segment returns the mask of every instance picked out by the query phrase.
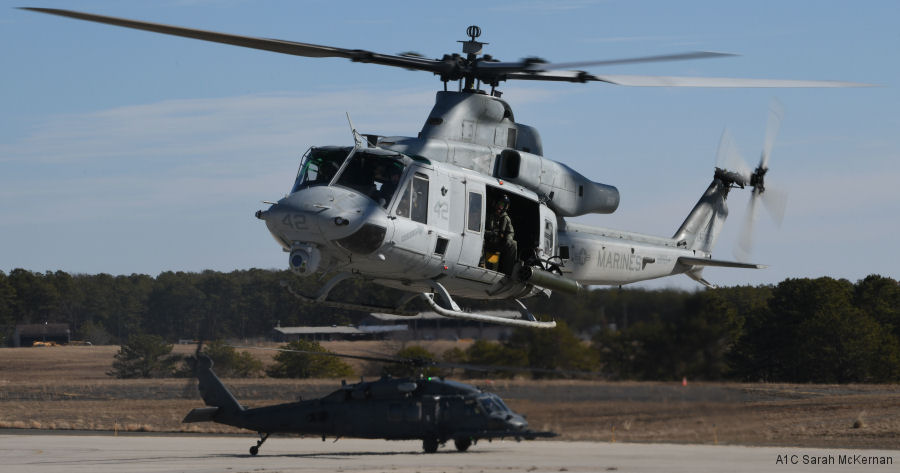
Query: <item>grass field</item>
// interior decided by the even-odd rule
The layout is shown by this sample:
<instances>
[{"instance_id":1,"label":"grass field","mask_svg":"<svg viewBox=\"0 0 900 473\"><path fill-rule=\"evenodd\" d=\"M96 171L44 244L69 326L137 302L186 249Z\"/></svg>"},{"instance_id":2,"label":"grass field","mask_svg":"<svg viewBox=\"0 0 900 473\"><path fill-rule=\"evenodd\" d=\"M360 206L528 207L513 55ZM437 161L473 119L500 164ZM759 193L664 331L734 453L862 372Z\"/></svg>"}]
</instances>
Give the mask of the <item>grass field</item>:
<instances>
[{"instance_id":1,"label":"grass field","mask_svg":"<svg viewBox=\"0 0 900 473\"><path fill-rule=\"evenodd\" d=\"M900 385L802 385L689 382L685 387L680 383L552 380L548 381L480 379L467 381L502 396L512 409L527 415L532 428L555 430L565 439L640 442L658 442L897 449L900 444ZM118 346L81 347L0 348L0 428L154 431L167 432L239 432L233 428L212 424L181 424L181 419L191 408L202 406L194 381L183 379L141 380L117 380L107 375ZM223 380L243 404L254 406L320 396L340 387L340 380L285 380L262 378ZM394 353L401 346L382 342L325 342L327 349L348 353L381 355ZM457 345L464 349L467 342L430 342L429 349L438 353ZM378 367L356 362L355 371L371 377L378 373ZM275 352L253 351L266 364ZM193 346L176 346L176 352L191 353Z\"/></svg>"}]
</instances>

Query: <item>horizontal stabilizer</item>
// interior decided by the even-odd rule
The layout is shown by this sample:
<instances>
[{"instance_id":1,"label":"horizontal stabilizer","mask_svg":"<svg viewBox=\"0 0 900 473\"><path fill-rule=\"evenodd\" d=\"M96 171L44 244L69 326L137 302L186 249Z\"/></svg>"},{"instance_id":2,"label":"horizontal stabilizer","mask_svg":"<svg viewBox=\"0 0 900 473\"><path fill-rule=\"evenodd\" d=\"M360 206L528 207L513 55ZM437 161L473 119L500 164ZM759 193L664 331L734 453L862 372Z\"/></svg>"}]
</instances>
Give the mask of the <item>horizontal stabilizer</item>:
<instances>
[{"instance_id":1,"label":"horizontal stabilizer","mask_svg":"<svg viewBox=\"0 0 900 473\"><path fill-rule=\"evenodd\" d=\"M678 263L688 266L703 266L726 267L734 268L757 269L763 269L767 267L766 265L748 263L744 263L733 261L717 260L713 259L682 256L678 258Z\"/></svg>"},{"instance_id":2,"label":"horizontal stabilizer","mask_svg":"<svg viewBox=\"0 0 900 473\"><path fill-rule=\"evenodd\" d=\"M219 407L205 407L201 408L196 408L189 412L183 420L182 423L205 422L211 422L216 413L219 411Z\"/></svg>"}]
</instances>

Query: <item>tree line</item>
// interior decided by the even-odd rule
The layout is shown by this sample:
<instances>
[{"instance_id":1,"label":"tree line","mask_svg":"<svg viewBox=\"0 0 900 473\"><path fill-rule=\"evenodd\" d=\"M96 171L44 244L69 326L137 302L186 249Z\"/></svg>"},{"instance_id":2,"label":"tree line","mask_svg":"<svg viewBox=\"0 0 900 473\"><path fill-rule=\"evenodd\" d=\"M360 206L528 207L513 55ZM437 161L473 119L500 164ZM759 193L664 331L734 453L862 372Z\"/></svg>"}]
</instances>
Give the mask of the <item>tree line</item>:
<instances>
[{"instance_id":1,"label":"tree line","mask_svg":"<svg viewBox=\"0 0 900 473\"><path fill-rule=\"evenodd\" d=\"M744 286L697 291L629 289L594 289L575 296L557 295L528 299L534 313L563 322L556 330L547 331L520 329L502 343L477 342L468 349L434 356L460 362L600 372L611 378L661 380L688 378L788 382L900 382L900 285L895 279L874 275L855 282L827 277L788 279L776 285ZM97 344L124 344L134 335L154 335L169 343L181 339L242 339L266 337L275 325L344 325L358 322L365 314L301 303L280 285L283 281L308 294L313 294L319 282L297 278L288 271L249 270L224 273L209 271L200 273L166 272L156 276L71 275L62 271L39 273L16 269L7 274L0 270L0 335L7 344L17 323L68 322L74 337ZM399 299L398 291L348 280L332 293L333 298L387 305ZM508 309L508 301L465 301L475 309Z\"/></svg>"}]
</instances>

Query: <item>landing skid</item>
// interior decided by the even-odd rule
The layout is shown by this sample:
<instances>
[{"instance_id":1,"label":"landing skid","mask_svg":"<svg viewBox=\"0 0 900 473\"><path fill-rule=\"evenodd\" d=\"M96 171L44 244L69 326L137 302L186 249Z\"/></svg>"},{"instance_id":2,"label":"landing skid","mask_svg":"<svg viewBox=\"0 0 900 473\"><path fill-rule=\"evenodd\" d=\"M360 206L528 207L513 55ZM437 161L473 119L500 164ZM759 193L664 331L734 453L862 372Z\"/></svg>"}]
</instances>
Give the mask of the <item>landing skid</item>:
<instances>
[{"instance_id":1,"label":"landing skid","mask_svg":"<svg viewBox=\"0 0 900 473\"><path fill-rule=\"evenodd\" d=\"M358 277L350 273L339 273L333 277L312 297L294 291L286 281L282 281L281 285L297 298L309 303L351 310L384 313L408 316L416 315L416 312L403 309L412 299L420 296L424 298L434 312L445 317L452 318L478 321L501 325L536 328L555 328L555 321L544 322L538 321L522 302L515 298L521 318L509 318L493 315L466 312L461 309L442 285L436 281L429 281L434 293L412 293L401 299L397 305L392 307L358 304L328 300L328 295L332 289L344 280ZM435 299L436 294L441 301L447 308L439 304Z\"/></svg>"},{"instance_id":2,"label":"landing skid","mask_svg":"<svg viewBox=\"0 0 900 473\"><path fill-rule=\"evenodd\" d=\"M547 322L539 321L535 317L520 300L515 299L522 318L509 318L491 315L467 312L462 311L443 286L435 280L430 283L435 290L435 293L423 293L422 295L429 304L433 311L445 317L486 322L494 324L521 327L540 328L548 329L556 326L555 320ZM435 299L436 294L450 309L440 306Z\"/></svg>"}]
</instances>

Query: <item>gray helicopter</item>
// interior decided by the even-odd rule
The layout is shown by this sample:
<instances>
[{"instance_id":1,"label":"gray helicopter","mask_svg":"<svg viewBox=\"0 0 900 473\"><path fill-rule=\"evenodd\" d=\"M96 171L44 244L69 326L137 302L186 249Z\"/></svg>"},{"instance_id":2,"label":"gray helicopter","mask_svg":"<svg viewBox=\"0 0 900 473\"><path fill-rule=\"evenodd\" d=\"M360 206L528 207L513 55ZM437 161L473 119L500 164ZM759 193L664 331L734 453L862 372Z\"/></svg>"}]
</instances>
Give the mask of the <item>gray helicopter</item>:
<instances>
[{"instance_id":1,"label":"gray helicopter","mask_svg":"<svg viewBox=\"0 0 900 473\"><path fill-rule=\"evenodd\" d=\"M354 145L312 147L304 154L290 194L256 213L288 256L289 267L301 277L332 275L315 295L307 295L285 286L301 300L343 308L404 314L409 301L422 296L433 310L443 316L516 326L552 328L556 322L536 320L520 299L553 291L576 293L587 285L620 285L683 273L708 287L715 287L701 275L704 267L763 268L758 264L712 259L712 250L728 213L726 200L732 188L752 187L751 211L760 198L777 218L784 210L783 200L766 190L765 179L774 131L768 134L759 164L752 172L742 163L715 169L712 182L672 237L666 238L575 224L565 218L595 213L610 214L619 206L619 191L612 185L595 182L562 163L545 157L538 130L518 122L497 87L507 79L668 87L855 87L868 85L850 82L614 75L594 75L579 69L612 65L721 57L729 54L700 52L583 62L550 63L535 57L507 63L482 54L481 29L470 25L462 54L447 54L437 59L235 35L57 9L25 8L32 11L201 40L313 58L331 57L434 73L444 83L434 105L417 137L362 135L351 126ZM354 277L410 293L389 308L329 299L330 292L340 283ZM521 316L513 318L464 311L453 296L481 299L513 299ZM458 90L447 90L452 81Z\"/></svg>"},{"instance_id":2,"label":"gray helicopter","mask_svg":"<svg viewBox=\"0 0 900 473\"><path fill-rule=\"evenodd\" d=\"M321 398L248 409L239 403L212 370L212 361L198 351L195 368L200 394L207 407L193 409L183 418L183 423L214 422L259 432L260 440L249 449L250 455L257 455L262 444L273 434L296 434L321 436L324 442L327 436L398 440L422 440L425 453L435 453L441 445L452 439L457 450L463 452L479 441L506 438L531 440L541 437L554 437L556 433L530 430L524 417L510 410L500 397L470 385L438 377L394 378L386 376L374 381L351 384L344 382L338 390ZM421 360L402 360L328 353L323 356L336 356L392 363L416 364L420 366L440 364ZM323 353L298 350L282 350L319 355ZM465 365L468 370L481 368Z\"/></svg>"}]
</instances>

